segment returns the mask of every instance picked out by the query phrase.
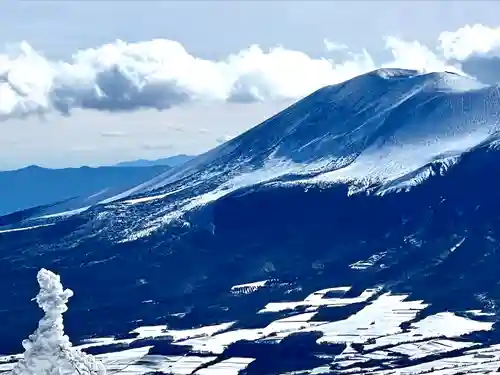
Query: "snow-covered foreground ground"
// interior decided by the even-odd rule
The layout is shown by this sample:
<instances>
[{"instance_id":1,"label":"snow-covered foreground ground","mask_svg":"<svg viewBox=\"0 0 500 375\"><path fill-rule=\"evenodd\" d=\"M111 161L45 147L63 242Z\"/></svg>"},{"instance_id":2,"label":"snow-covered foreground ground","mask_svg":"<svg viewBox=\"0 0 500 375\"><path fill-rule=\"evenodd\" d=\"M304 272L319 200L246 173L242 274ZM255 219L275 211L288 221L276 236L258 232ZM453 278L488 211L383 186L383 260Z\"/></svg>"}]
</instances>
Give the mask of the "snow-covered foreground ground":
<instances>
[{"instance_id":1,"label":"snow-covered foreground ground","mask_svg":"<svg viewBox=\"0 0 500 375\"><path fill-rule=\"evenodd\" d=\"M442 312L430 315L424 314L428 305L421 301L409 300L407 296L382 293L380 289L368 289L356 297L344 297L351 287L341 286L317 291L301 301L268 303L257 314L287 313L286 317L275 320L261 328L238 328L238 322L230 322L186 330L173 330L163 326L147 326L138 328L131 332L131 338L117 339L110 337L93 339L75 347L84 350L99 352L96 356L105 365L108 374L144 374L152 372L171 374L224 375L237 374L255 364L271 359L249 354L260 352L250 349L247 356L232 356L229 348L236 343L245 341L254 345L282 345L288 339L315 334L316 347L312 355L325 364L294 373L321 374L331 372L350 374L366 373L385 374L421 374L430 372L442 374L475 373L487 373L496 371L500 366L500 345L487 346L474 341L470 334L489 331L493 325L488 314L477 311L465 311L461 313ZM340 308L361 303L359 310L343 319L328 321L317 318L319 307ZM266 281L233 286L232 292L247 295L266 287ZM9 373L22 355L0 357L0 372ZM155 349L158 345L183 348L185 353L173 355L159 355ZM276 356L272 361L282 361L288 358ZM331 348L336 346L339 350L333 355Z\"/></svg>"}]
</instances>

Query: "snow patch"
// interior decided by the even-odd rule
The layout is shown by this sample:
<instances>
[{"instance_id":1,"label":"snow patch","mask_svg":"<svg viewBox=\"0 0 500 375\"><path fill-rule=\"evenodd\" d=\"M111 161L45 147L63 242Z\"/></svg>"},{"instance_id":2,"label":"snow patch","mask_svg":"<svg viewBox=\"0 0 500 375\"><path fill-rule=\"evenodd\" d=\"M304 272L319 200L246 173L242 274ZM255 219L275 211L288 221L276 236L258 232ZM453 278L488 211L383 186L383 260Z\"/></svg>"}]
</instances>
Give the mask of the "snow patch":
<instances>
[{"instance_id":1,"label":"snow patch","mask_svg":"<svg viewBox=\"0 0 500 375\"><path fill-rule=\"evenodd\" d=\"M267 285L268 281L269 280L262 280L264 281L260 281L244 284L235 285L231 287L231 293L236 294L249 294L254 292L261 288L265 287Z\"/></svg>"}]
</instances>

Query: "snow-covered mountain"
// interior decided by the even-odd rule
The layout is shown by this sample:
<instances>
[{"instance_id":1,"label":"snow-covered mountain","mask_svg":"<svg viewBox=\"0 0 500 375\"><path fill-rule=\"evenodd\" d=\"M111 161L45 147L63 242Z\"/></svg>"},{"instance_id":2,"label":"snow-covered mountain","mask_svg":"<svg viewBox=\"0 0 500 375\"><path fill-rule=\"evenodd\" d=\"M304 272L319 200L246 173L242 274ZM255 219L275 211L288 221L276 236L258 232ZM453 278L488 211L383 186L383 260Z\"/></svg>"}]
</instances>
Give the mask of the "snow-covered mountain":
<instances>
[{"instance_id":1,"label":"snow-covered mountain","mask_svg":"<svg viewBox=\"0 0 500 375\"><path fill-rule=\"evenodd\" d=\"M500 125L500 89L451 73L423 73L385 68L317 91L244 134L192 160L83 211L25 220L0 229L0 291L6 304L0 306L0 352L19 353L21 339L31 332L38 315L30 299L36 293L35 274L42 266L57 272L76 294L66 318L66 331L82 348L101 357L112 373L238 374L373 373L487 373L500 368L500 336L497 325L499 310L500 218L498 132Z\"/></svg>"},{"instance_id":2,"label":"snow-covered mountain","mask_svg":"<svg viewBox=\"0 0 500 375\"><path fill-rule=\"evenodd\" d=\"M449 73L419 74L415 71L381 69L337 85L329 86L319 90L251 130L177 169L168 172L133 192L146 191L160 187L182 179L199 180L199 176L214 177L220 182L230 181L234 176L248 175L255 171L260 173L264 172L273 177L292 173L306 176L323 174L322 181L366 180L390 182L430 163L456 156L484 141L498 130L497 120L499 113L498 86L485 86L472 79Z\"/></svg>"}]
</instances>

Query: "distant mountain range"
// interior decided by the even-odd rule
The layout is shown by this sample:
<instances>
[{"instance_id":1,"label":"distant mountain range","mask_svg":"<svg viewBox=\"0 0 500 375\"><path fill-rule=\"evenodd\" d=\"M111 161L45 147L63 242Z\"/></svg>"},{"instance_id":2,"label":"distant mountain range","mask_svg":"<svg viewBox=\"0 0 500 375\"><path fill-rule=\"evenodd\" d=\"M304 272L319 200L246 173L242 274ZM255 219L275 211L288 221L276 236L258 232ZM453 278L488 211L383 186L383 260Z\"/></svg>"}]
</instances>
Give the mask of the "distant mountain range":
<instances>
[{"instance_id":1,"label":"distant mountain range","mask_svg":"<svg viewBox=\"0 0 500 375\"><path fill-rule=\"evenodd\" d=\"M126 161L110 166L55 169L44 168L35 165L12 171L0 171L0 216L36 207L49 205L51 208L44 208L43 213L49 213L53 210L67 210L92 205L127 190L153 178L171 168L182 164L193 157L186 155L177 155L171 157L154 160L146 160Z\"/></svg>"},{"instance_id":2,"label":"distant mountain range","mask_svg":"<svg viewBox=\"0 0 500 375\"><path fill-rule=\"evenodd\" d=\"M183 164L188 161L194 158L194 156L187 155L183 154L173 156L154 160L149 160L141 159L133 161L127 161L118 163L113 166L122 167L137 167L158 166L158 165L165 166L174 167Z\"/></svg>"},{"instance_id":3,"label":"distant mountain range","mask_svg":"<svg viewBox=\"0 0 500 375\"><path fill-rule=\"evenodd\" d=\"M154 177L168 170L171 167L158 165L146 167L102 167L92 168L88 167L57 169L50 169L37 166L31 166L17 170L0 172L0 216L38 206L55 204L54 209L72 209L95 204L102 200L125 191Z\"/></svg>"}]
</instances>

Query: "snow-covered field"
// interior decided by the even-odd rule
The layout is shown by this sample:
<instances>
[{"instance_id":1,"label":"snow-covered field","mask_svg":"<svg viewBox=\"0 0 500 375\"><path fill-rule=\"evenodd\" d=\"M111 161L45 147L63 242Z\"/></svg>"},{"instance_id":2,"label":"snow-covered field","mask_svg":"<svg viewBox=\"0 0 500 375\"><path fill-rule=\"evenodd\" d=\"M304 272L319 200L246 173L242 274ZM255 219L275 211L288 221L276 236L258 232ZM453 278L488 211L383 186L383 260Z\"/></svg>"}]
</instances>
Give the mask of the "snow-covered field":
<instances>
[{"instance_id":1,"label":"snow-covered field","mask_svg":"<svg viewBox=\"0 0 500 375\"><path fill-rule=\"evenodd\" d=\"M256 344L278 345L291 336L317 333L315 356L328 361L327 365L308 369L307 373L318 374L333 371L344 374L372 373L381 374L423 374L433 370L440 374L483 373L494 371L500 366L500 345L486 346L465 336L474 333L491 330L493 322L476 317L489 317L479 311L466 311L461 314L442 312L425 316L426 302L409 300L408 296L383 293L377 289L367 290L356 298L343 298L344 294L350 290L349 286L334 287L317 291L302 301L271 303L265 306L257 313L266 314L278 311L287 311L287 317L275 320L261 328L237 328L237 322L230 322L186 330L176 330L163 326L143 326L131 331L132 337L127 339L95 338L73 348L64 335L61 316L73 291L63 290L56 275L41 270L38 277L42 288L36 300L46 313L36 333L30 337L31 344L24 344L27 351L23 354L0 357L0 372L24 375L34 375L38 369L42 370L52 351L58 351L59 345L74 354L67 358L87 364L102 363L108 374L130 374L139 375L155 372L170 374L225 375L236 375L253 364L263 360L257 356L229 356L225 353L233 344L244 341ZM333 321L315 319L318 307L327 306L334 308L350 305L363 302L364 308L346 318ZM183 355L150 354L156 345L166 342L173 347L189 348ZM233 290L245 290L249 293L265 286L265 281L234 286ZM67 367L65 354L55 357L60 370ZM98 348L101 353L92 357L77 353ZM340 354L327 354L332 344L342 349ZM327 293L334 293L338 297L328 297ZM306 312L297 312L299 306ZM284 359L278 357L271 360L278 361Z\"/></svg>"}]
</instances>

